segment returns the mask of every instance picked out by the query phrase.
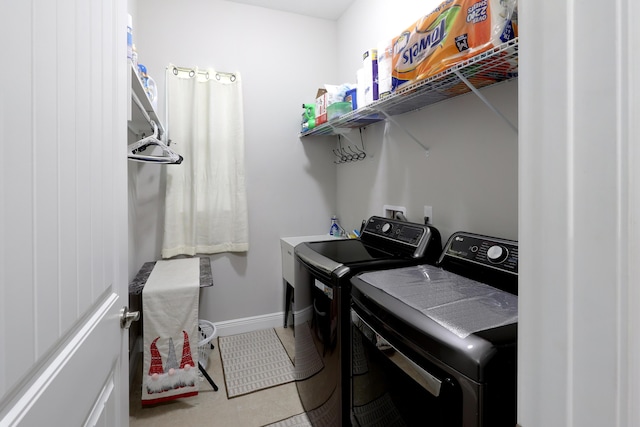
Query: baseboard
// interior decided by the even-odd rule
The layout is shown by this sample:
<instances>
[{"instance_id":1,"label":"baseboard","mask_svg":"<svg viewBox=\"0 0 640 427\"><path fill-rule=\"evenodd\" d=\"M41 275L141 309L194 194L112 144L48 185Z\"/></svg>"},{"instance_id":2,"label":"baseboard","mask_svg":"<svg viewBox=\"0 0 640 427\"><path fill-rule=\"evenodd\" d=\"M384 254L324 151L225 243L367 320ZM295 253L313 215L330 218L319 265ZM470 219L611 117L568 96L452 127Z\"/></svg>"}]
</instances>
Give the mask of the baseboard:
<instances>
[{"instance_id":1,"label":"baseboard","mask_svg":"<svg viewBox=\"0 0 640 427\"><path fill-rule=\"evenodd\" d=\"M268 328L283 327L284 323L284 312L278 312L269 314L218 322L214 322L217 336L226 336L255 331ZM135 371L140 360L143 349L142 337L140 335L136 340L134 347L129 356L130 376L130 381L132 382ZM313 310L311 306L299 311L296 311L294 316L296 325L308 321L312 318Z\"/></svg>"},{"instance_id":2,"label":"baseboard","mask_svg":"<svg viewBox=\"0 0 640 427\"><path fill-rule=\"evenodd\" d=\"M249 332L268 328L283 327L284 323L284 312L268 314L219 322L214 322L217 332L217 336L226 336Z\"/></svg>"},{"instance_id":3,"label":"baseboard","mask_svg":"<svg viewBox=\"0 0 640 427\"><path fill-rule=\"evenodd\" d=\"M284 323L284 312L278 312L269 314L218 322L214 322L218 336L226 336L249 332L269 328L283 327ZM306 307L305 309L294 312L294 316L295 324L299 324L311 320L313 313L313 307ZM292 326L291 322L288 322L289 327Z\"/></svg>"}]
</instances>

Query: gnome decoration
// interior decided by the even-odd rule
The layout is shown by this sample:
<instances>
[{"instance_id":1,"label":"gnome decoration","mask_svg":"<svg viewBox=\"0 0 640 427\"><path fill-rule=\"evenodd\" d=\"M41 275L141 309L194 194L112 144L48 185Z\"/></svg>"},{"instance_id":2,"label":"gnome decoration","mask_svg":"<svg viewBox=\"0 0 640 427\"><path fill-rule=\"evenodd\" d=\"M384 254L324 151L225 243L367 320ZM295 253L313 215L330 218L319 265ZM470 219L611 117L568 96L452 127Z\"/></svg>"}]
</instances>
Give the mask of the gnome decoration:
<instances>
[{"instance_id":1,"label":"gnome decoration","mask_svg":"<svg viewBox=\"0 0 640 427\"><path fill-rule=\"evenodd\" d=\"M189 370L195 366L192 357L190 347L191 346L185 345L183 346L182 359L179 369ZM183 331L183 339L185 343L188 343L189 341L188 335L186 331Z\"/></svg>"},{"instance_id":2,"label":"gnome decoration","mask_svg":"<svg viewBox=\"0 0 640 427\"><path fill-rule=\"evenodd\" d=\"M163 368L163 362L161 354L158 348L158 343L161 337L155 338L151 344L149 350L151 364L145 380L146 390L147 394L166 394L165 398L158 395L158 399L153 399L154 403L180 397L192 396L197 394L196 381L198 377L198 371L195 367L190 346L189 334L185 331L182 331L183 338L182 353L180 364L178 364L174 342L172 337L168 337L168 348L166 362ZM188 388L195 388L195 391L191 390L184 390L185 394L181 392L177 394L173 391Z\"/></svg>"},{"instance_id":3,"label":"gnome decoration","mask_svg":"<svg viewBox=\"0 0 640 427\"><path fill-rule=\"evenodd\" d=\"M162 366L162 359L159 351L157 347L157 342L160 337L157 337L152 343L150 347L151 364L148 375L151 379L157 380L160 375L165 374Z\"/></svg>"}]
</instances>

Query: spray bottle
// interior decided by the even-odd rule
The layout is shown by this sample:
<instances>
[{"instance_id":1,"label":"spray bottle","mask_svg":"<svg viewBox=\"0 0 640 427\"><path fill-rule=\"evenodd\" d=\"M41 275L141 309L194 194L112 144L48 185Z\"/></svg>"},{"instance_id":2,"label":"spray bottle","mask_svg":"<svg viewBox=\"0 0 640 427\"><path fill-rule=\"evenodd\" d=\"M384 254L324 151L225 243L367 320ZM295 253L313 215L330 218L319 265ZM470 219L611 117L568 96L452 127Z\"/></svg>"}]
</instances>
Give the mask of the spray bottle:
<instances>
[{"instance_id":1,"label":"spray bottle","mask_svg":"<svg viewBox=\"0 0 640 427\"><path fill-rule=\"evenodd\" d=\"M301 104L304 111L302 115L302 132L305 132L314 128L315 126L315 104Z\"/></svg>"},{"instance_id":2,"label":"spray bottle","mask_svg":"<svg viewBox=\"0 0 640 427\"><path fill-rule=\"evenodd\" d=\"M341 231L338 222L337 216L333 215L331 219L330 234L331 235L335 237L340 237L341 235Z\"/></svg>"}]
</instances>

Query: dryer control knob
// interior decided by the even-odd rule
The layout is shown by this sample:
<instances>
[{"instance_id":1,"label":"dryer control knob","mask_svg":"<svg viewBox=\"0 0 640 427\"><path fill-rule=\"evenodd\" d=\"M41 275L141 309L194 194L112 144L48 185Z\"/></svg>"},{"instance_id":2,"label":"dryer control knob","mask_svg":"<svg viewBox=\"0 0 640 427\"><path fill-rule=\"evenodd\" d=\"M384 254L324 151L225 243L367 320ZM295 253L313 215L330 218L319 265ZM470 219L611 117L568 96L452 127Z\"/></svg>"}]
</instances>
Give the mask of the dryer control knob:
<instances>
[{"instance_id":1,"label":"dryer control knob","mask_svg":"<svg viewBox=\"0 0 640 427\"><path fill-rule=\"evenodd\" d=\"M508 255L508 250L502 246L494 245L489 248L487 252L487 257L490 262L495 263L500 263L507 259Z\"/></svg>"},{"instance_id":2,"label":"dryer control knob","mask_svg":"<svg viewBox=\"0 0 640 427\"><path fill-rule=\"evenodd\" d=\"M390 232L391 228L392 228L391 224L387 223L385 223L382 227L382 231L383 233L387 233Z\"/></svg>"}]
</instances>

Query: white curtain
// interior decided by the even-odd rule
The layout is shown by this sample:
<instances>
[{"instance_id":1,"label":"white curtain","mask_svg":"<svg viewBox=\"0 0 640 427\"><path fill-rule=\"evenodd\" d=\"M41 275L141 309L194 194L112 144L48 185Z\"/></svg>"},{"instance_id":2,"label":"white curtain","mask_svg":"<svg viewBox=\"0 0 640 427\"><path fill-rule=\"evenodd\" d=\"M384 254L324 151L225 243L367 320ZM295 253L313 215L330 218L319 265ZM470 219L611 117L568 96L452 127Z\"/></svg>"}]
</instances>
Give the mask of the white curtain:
<instances>
[{"instance_id":1,"label":"white curtain","mask_svg":"<svg viewBox=\"0 0 640 427\"><path fill-rule=\"evenodd\" d=\"M248 216L245 183L243 110L241 80L239 73L218 73L214 70L187 70L170 65L167 69L167 89L168 135L172 142L171 148L185 158L181 165L166 165L167 173L165 221L162 257L169 258L178 255L189 255L248 251Z\"/></svg>"}]
</instances>

